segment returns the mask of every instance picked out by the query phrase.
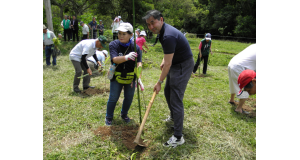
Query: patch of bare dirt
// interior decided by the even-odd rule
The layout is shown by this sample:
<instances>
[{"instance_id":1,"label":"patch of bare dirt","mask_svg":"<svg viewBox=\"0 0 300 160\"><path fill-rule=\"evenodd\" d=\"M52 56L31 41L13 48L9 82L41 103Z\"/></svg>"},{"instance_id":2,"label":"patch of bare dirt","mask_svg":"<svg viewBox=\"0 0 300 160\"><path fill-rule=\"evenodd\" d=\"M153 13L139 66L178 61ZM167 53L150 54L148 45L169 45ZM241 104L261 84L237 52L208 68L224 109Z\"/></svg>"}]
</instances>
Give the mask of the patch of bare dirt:
<instances>
[{"instance_id":1,"label":"patch of bare dirt","mask_svg":"<svg viewBox=\"0 0 300 160\"><path fill-rule=\"evenodd\" d=\"M137 145L134 141L136 137L139 127L140 126L137 125L133 126L101 126L94 130L94 134L97 136L100 136L103 141L109 137L113 137L115 139L120 139L126 148L131 149L136 149ZM145 146L147 145L143 143L143 141L140 137L139 143L143 144Z\"/></svg>"},{"instance_id":2,"label":"patch of bare dirt","mask_svg":"<svg viewBox=\"0 0 300 160\"><path fill-rule=\"evenodd\" d=\"M89 88L88 89L81 91L81 94L89 96L93 95L102 94L108 92L110 92L110 89L109 88L105 89L105 88L98 89L94 88L95 89Z\"/></svg>"},{"instance_id":3,"label":"patch of bare dirt","mask_svg":"<svg viewBox=\"0 0 300 160\"><path fill-rule=\"evenodd\" d=\"M248 98L250 99L247 99L245 103L242 108L244 108L242 109L248 112L250 112L249 116L252 117L256 117L256 99L252 98ZM236 102L234 103L237 105L240 103Z\"/></svg>"}]
</instances>

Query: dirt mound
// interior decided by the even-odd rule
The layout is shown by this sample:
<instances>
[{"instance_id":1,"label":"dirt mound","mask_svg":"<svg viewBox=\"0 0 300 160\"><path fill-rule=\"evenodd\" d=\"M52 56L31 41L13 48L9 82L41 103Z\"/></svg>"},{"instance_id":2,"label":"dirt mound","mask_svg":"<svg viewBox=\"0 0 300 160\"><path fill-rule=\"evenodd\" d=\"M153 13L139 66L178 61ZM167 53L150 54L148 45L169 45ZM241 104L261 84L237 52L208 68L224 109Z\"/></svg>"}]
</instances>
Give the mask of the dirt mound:
<instances>
[{"instance_id":1,"label":"dirt mound","mask_svg":"<svg viewBox=\"0 0 300 160\"><path fill-rule=\"evenodd\" d=\"M106 92L109 92L111 90L109 89L101 88L103 89L98 89L94 88L96 89L89 88L87 89L82 91L81 93L84 95L91 96L91 95L102 94Z\"/></svg>"},{"instance_id":2,"label":"dirt mound","mask_svg":"<svg viewBox=\"0 0 300 160\"><path fill-rule=\"evenodd\" d=\"M112 137L117 140L122 140L122 143L129 149L134 149L138 146L137 145L134 141L138 131L139 127L140 126L137 125L133 126L101 126L94 130L94 134L97 136L101 136L102 140L104 140L108 138L108 137ZM144 144L142 139L140 139L139 142Z\"/></svg>"}]
</instances>

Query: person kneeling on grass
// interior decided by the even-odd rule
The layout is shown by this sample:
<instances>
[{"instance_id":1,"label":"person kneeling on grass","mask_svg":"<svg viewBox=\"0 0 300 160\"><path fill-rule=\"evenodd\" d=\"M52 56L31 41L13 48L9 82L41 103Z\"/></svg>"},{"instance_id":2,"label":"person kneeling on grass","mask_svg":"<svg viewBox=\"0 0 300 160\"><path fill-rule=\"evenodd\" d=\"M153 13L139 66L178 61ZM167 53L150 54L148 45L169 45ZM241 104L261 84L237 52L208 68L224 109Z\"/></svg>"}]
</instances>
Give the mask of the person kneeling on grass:
<instances>
[{"instance_id":1,"label":"person kneeling on grass","mask_svg":"<svg viewBox=\"0 0 300 160\"><path fill-rule=\"evenodd\" d=\"M79 86L80 80L80 78L79 78L82 74L82 70L84 71L84 75L87 74L92 75L92 72L87 63L86 57L87 58L92 56L101 68L101 64L97 57L95 53L97 48L105 48L106 46L105 44L107 40L105 36L99 36L98 39L90 39L79 42L71 51L69 57L73 65L75 70L75 74L73 84L73 88L74 92L80 92ZM90 80L90 76L85 76L83 79L83 89L94 88L94 86L89 86Z\"/></svg>"},{"instance_id":2,"label":"person kneeling on grass","mask_svg":"<svg viewBox=\"0 0 300 160\"><path fill-rule=\"evenodd\" d=\"M238 84L238 78L241 73L245 70L248 69L256 71L256 44L252 44L242 51L233 57L230 61L228 65L229 85L231 95L229 103L236 106L236 104L234 100L235 94L240 99L237 107L234 112L245 114L249 114L249 112L243 110L242 107L245 102L249 97L249 93L247 92L243 92L239 93L240 87L241 87L239 82Z\"/></svg>"},{"instance_id":3,"label":"person kneeling on grass","mask_svg":"<svg viewBox=\"0 0 300 160\"><path fill-rule=\"evenodd\" d=\"M106 125L110 126L112 123L114 112L115 107L118 100L123 87L124 87L124 98L120 117L127 123L131 122L127 115L131 105L133 98L135 90L135 80L136 78L134 73L135 63L135 59L137 56L137 66L142 68L142 54L140 48L136 44L136 52L134 52L134 43L132 43L130 39L133 34L133 26L129 23L123 23L115 30L118 31L118 39L111 42L110 41L109 48L111 60L111 64L115 64L116 67L115 72L113 77L110 81L110 93L109 98L107 104L107 108L105 122Z\"/></svg>"},{"instance_id":4,"label":"person kneeling on grass","mask_svg":"<svg viewBox=\"0 0 300 160\"><path fill-rule=\"evenodd\" d=\"M87 57L87 63L89 67L89 69L90 67L93 73L93 75L99 75L100 70L99 72L94 72L97 71L99 69L99 65L98 64L93 57L89 57L88 59ZM108 52L106 50L100 51L100 49L98 49L95 54L96 54L96 55L98 59L101 63L102 66L106 65L104 63L107 57Z\"/></svg>"}]
</instances>

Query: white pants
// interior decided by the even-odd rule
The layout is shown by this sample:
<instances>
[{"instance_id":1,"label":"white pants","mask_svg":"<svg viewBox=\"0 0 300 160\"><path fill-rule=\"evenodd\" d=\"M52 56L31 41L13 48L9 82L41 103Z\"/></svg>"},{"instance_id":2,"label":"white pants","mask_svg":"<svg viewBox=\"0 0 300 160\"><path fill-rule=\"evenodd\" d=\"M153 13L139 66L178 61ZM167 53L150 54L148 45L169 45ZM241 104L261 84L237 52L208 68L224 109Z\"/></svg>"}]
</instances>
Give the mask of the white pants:
<instances>
[{"instance_id":1,"label":"white pants","mask_svg":"<svg viewBox=\"0 0 300 160\"><path fill-rule=\"evenodd\" d=\"M95 63L91 62L92 61L87 61L87 63L90 68L92 72L97 71L97 69L95 67ZM98 72L94 73L92 74L94 75L100 75L100 73Z\"/></svg>"},{"instance_id":2,"label":"white pants","mask_svg":"<svg viewBox=\"0 0 300 160\"><path fill-rule=\"evenodd\" d=\"M242 71L246 69L247 68L245 68L241 66L236 65L234 66L228 66L229 83L230 91L231 94L236 94L237 96L237 98L241 99L245 99L249 98L249 93L247 91L243 91L241 95L237 95L240 90L238 83L237 84L238 77Z\"/></svg>"}]
</instances>

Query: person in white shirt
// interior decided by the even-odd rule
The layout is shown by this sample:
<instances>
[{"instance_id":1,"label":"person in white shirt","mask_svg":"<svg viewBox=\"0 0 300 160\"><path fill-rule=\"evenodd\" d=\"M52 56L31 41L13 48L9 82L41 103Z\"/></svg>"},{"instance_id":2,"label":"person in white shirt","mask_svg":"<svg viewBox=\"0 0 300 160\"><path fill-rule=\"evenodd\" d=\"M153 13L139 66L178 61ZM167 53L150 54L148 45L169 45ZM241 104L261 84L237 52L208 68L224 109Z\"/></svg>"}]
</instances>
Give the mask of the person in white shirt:
<instances>
[{"instance_id":1,"label":"person in white shirt","mask_svg":"<svg viewBox=\"0 0 300 160\"><path fill-rule=\"evenodd\" d=\"M89 28L85 23L81 21L80 24L82 27L82 33L83 35L82 40L89 39Z\"/></svg>"},{"instance_id":2,"label":"person in white shirt","mask_svg":"<svg viewBox=\"0 0 300 160\"><path fill-rule=\"evenodd\" d=\"M89 67L90 69L91 67L91 69L94 74L94 75L99 75L99 72L95 72L95 74L94 71L97 71L99 66L98 64L93 57L89 57L88 59L87 57L87 63ZM100 49L98 49L95 54L96 54L96 55L98 59L101 63L102 66L106 65L104 63L106 59L108 54L107 50L100 51Z\"/></svg>"},{"instance_id":3,"label":"person in white shirt","mask_svg":"<svg viewBox=\"0 0 300 160\"><path fill-rule=\"evenodd\" d=\"M97 57L95 53L97 48L102 48L107 46L105 44L107 40L106 37L101 35L97 38L99 39L91 39L82 41L77 44L71 51L69 57L73 65L75 70L75 74L73 84L73 88L74 92L81 92L79 88L80 78L79 78L82 74L82 70L84 71L84 75L88 74L92 76L92 72L91 70L87 64L87 62L86 58L93 56L93 57L101 68L101 64ZM90 76L85 76L83 79L83 89L94 88L94 86L89 86L90 80Z\"/></svg>"},{"instance_id":4,"label":"person in white shirt","mask_svg":"<svg viewBox=\"0 0 300 160\"><path fill-rule=\"evenodd\" d=\"M120 22L118 17L115 17L115 18L112 24L111 24L113 36L113 40L118 39L118 31L116 29L120 26Z\"/></svg>"},{"instance_id":5,"label":"person in white shirt","mask_svg":"<svg viewBox=\"0 0 300 160\"><path fill-rule=\"evenodd\" d=\"M252 70L256 72L256 44L252 44L242 51L233 57L230 61L228 65L229 84L231 96L229 103L233 105L237 105L236 104L234 100L235 94L240 99L237 107L234 112L237 112L245 114L249 114L249 112L243 110L242 107L245 102L248 98L249 97L249 93L247 91L240 94L239 93L240 90L238 82L238 77L242 71L248 69Z\"/></svg>"}]
</instances>

